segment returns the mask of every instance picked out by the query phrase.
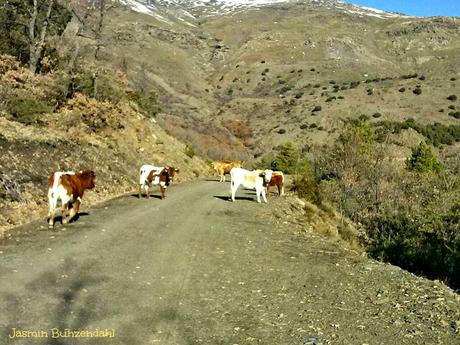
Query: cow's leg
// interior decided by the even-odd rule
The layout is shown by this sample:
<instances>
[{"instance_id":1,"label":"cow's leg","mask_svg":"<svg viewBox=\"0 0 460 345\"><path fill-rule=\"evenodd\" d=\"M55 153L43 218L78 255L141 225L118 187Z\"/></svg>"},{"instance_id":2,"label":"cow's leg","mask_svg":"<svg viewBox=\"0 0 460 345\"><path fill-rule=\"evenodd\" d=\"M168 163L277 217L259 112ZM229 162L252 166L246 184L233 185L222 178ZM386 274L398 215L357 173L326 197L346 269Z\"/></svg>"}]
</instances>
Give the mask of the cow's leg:
<instances>
[{"instance_id":1,"label":"cow's leg","mask_svg":"<svg viewBox=\"0 0 460 345\"><path fill-rule=\"evenodd\" d=\"M70 215L68 220L69 222L73 220L78 214L79 209L81 202L81 200L79 196L72 205L71 212L70 210Z\"/></svg>"},{"instance_id":2,"label":"cow's leg","mask_svg":"<svg viewBox=\"0 0 460 345\"><path fill-rule=\"evenodd\" d=\"M269 192L270 185L268 184L266 188L267 197L268 196L270 196L270 190Z\"/></svg>"},{"instance_id":3,"label":"cow's leg","mask_svg":"<svg viewBox=\"0 0 460 345\"><path fill-rule=\"evenodd\" d=\"M142 196L142 184L140 184L138 190L138 198L140 199Z\"/></svg>"},{"instance_id":4,"label":"cow's leg","mask_svg":"<svg viewBox=\"0 0 460 345\"><path fill-rule=\"evenodd\" d=\"M166 188L165 187L160 185L161 199L164 199L165 197L165 192Z\"/></svg>"},{"instance_id":5,"label":"cow's leg","mask_svg":"<svg viewBox=\"0 0 460 345\"><path fill-rule=\"evenodd\" d=\"M233 203L235 200L235 195L237 190L239 186L240 185L236 185L232 180L231 185L231 190L230 188L231 195L231 199Z\"/></svg>"},{"instance_id":6,"label":"cow's leg","mask_svg":"<svg viewBox=\"0 0 460 345\"><path fill-rule=\"evenodd\" d=\"M146 198L149 198L150 197L149 192L149 186L150 185L146 184L145 183L144 188L146 194Z\"/></svg>"},{"instance_id":7,"label":"cow's leg","mask_svg":"<svg viewBox=\"0 0 460 345\"><path fill-rule=\"evenodd\" d=\"M62 220L62 224L66 224L67 223L67 219L66 219L68 207L69 203L62 203L61 212Z\"/></svg>"},{"instance_id":8,"label":"cow's leg","mask_svg":"<svg viewBox=\"0 0 460 345\"><path fill-rule=\"evenodd\" d=\"M256 194L257 202L259 203L261 202L260 197L260 196L263 190L265 194L265 188L263 187L260 189L256 187Z\"/></svg>"},{"instance_id":9,"label":"cow's leg","mask_svg":"<svg viewBox=\"0 0 460 345\"><path fill-rule=\"evenodd\" d=\"M265 190L263 187L261 190L261 193L265 203L269 203L267 201ZM260 198L258 196L258 202L260 202Z\"/></svg>"},{"instance_id":10,"label":"cow's leg","mask_svg":"<svg viewBox=\"0 0 460 345\"><path fill-rule=\"evenodd\" d=\"M53 194L56 194L51 191L51 188L48 193L49 208L48 219L48 223L50 228L52 228L54 225L54 215L57 202L57 196Z\"/></svg>"}]
</instances>

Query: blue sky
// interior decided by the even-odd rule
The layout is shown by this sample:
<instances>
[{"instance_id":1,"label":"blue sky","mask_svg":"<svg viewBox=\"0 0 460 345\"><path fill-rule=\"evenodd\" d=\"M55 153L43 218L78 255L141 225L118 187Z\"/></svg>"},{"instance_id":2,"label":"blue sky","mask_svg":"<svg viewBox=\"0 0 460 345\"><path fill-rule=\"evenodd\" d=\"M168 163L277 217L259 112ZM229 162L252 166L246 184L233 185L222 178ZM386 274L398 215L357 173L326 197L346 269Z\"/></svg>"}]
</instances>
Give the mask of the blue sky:
<instances>
[{"instance_id":1,"label":"blue sky","mask_svg":"<svg viewBox=\"0 0 460 345\"><path fill-rule=\"evenodd\" d=\"M401 12L408 15L417 16L460 16L460 0L346 0L346 2L364 6L366 6L391 12Z\"/></svg>"}]
</instances>

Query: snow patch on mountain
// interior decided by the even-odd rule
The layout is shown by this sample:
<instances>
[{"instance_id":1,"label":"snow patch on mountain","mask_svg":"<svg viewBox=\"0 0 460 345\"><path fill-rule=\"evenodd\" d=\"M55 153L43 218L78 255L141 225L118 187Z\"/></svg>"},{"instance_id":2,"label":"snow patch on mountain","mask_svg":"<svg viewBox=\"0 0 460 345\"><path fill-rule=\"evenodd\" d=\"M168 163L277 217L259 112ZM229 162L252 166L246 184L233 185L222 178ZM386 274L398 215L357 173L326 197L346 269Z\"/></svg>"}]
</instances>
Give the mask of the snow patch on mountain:
<instances>
[{"instance_id":1,"label":"snow patch on mountain","mask_svg":"<svg viewBox=\"0 0 460 345\"><path fill-rule=\"evenodd\" d=\"M123 4L128 6L134 11L151 15L160 20L170 22L158 13L165 11L173 17L194 27L195 25L186 20L196 19L195 14L199 11L200 15L223 15L247 8L260 8L269 5L280 3L303 3L333 9L337 9L354 15L376 17L382 19L402 16L402 15L388 12L368 7L346 3L341 0L118 0Z\"/></svg>"}]
</instances>

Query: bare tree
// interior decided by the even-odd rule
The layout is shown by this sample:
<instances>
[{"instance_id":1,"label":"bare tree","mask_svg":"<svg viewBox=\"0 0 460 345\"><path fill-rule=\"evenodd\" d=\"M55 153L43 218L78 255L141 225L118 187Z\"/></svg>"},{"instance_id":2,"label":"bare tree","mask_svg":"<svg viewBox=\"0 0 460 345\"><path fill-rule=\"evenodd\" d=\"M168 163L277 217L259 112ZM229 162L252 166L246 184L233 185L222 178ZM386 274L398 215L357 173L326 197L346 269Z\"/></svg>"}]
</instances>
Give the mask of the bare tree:
<instances>
[{"instance_id":1,"label":"bare tree","mask_svg":"<svg viewBox=\"0 0 460 345\"><path fill-rule=\"evenodd\" d=\"M47 4L47 8L45 17L41 25L39 31L36 26L39 14L39 10L40 4L38 0L33 0L33 7L30 13L29 32L30 50L29 69L34 73L38 73L39 69L39 64L43 58L45 50L45 46L47 37L47 31L51 15L52 9L54 4L54 0L48 0Z\"/></svg>"}]
</instances>

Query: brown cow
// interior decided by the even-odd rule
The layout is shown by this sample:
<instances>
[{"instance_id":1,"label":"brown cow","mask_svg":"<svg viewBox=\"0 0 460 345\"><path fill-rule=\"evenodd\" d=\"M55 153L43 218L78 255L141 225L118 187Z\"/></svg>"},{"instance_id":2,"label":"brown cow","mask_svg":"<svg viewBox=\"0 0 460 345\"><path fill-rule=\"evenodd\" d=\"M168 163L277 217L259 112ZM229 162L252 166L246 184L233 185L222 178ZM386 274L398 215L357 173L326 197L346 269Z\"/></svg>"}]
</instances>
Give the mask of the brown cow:
<instances>
[{"instance_id":1,"label":"brown cow","mask_svg":"<svg viewBox=\"0 0 460 345\"><path fill-rule=\"evenodd\" d=\"M225 182L225 174L229 174L232 168L237 167L241 168L243 166L244 162L245 161L238 161L224 160L222 161L216 161L212 163L214 169L218 176L220 176L220 182Z\"/></svg>"},{"instance_id":2,"label":"brown cow","mask_svg":"<svg viewBox=\"0 0 460 345\"><path fill-rule=\"evenodd\" d=\"M95 186L95 173L89 169L85 171L76 172L56 172L51 174L48 185L48 195L49 207L48 222L51 229L54 225L54 215L58 200L61 199L62 209L62 224L65 224L73 219L78 213L82 198L85 190L88 189L93 189ZM66 214L69 207L71 207L70 215L68 221L66 218Z\"/></svg>"},{"instance_id":3,"label":"brown cow","mask_svg":"<svg viewBox=\"0 0 460 345\"><path fill-rule=\"evenodd\" d=\"M283 172L279 171L273 171L272 176L270 181L267 185L267 193L268 197L270 195L270 191L269 190L270 186L277 186L279 194L279 196L283 196L284 194L284 176Z\"/></svg>"}]
</instances>

